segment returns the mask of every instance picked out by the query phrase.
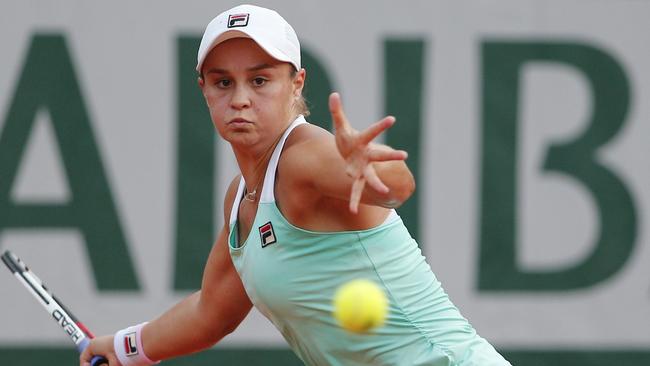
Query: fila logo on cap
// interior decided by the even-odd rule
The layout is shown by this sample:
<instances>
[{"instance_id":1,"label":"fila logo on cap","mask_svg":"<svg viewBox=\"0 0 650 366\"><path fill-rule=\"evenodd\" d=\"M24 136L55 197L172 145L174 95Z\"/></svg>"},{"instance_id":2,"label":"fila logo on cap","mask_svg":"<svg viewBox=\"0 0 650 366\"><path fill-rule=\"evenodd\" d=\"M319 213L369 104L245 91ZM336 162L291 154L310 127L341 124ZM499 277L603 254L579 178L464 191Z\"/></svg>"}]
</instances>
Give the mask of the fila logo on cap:
<instances>
[{"instance_id":1,"label":"fila logo on cap","mask_svg":"<svg viewBox=\"0 0 650 366\"><path fill-rule=\"evenodd\" d=\"M133 333L129 333L124 336L124 342L125 352L126 356L133 356L138 354L138 352L136 342L136 332L131 332Z\"/></svg>"},{"instance_id":2,"label":"fila logo on cap","mask_svg":"<svg viewBox=\"0 0 650 366\"><path fill-rule=\"evenodd\" d=\"M265 224L259 227L261 242L263 248L267 246L268 245L275 243L277 241L275 235L272 224L270 221Z\"/></svg>"},{"instance_id":3,"label":"fila logo on cap","mask_svg":"<svg viewBox=\"0 0 650 366\"><path fill-rule=\"evenodd\" d=\"M249 18L249 14L247 13L243 13L245 14L235 14L229 15L227 27L230 28L239 27L243 27L247 26Z\"/></svg>"}]
</instances>

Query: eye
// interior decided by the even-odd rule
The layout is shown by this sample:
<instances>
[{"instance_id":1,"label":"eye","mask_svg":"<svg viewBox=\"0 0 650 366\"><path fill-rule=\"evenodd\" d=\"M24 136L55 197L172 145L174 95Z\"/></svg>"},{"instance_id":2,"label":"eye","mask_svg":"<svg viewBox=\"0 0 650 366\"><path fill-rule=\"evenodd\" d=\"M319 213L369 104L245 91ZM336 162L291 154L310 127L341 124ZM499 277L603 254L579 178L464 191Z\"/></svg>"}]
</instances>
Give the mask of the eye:
<instances>
[{"instance_id":1,"label":"eye","mask_svg":"<svg viewBox=\"0 0 650 366\"><path fill-rule=\"evenodd\" d=\"M215 84L218 88L227 88L232 85L232 81L228 79L220 79L216 81Z\"/></svg>"},{"instance_id":2,"label":"eye","mask_svg":"<svg viewBox=\"0 0 650 366\"><path fill-rule=\"evenodd\" d=\"M257 87L264 85L266 82L268 80L262 77L256 77L252 80L252 84L255 86L259 86Z\"/></svg>"}]
</instances>

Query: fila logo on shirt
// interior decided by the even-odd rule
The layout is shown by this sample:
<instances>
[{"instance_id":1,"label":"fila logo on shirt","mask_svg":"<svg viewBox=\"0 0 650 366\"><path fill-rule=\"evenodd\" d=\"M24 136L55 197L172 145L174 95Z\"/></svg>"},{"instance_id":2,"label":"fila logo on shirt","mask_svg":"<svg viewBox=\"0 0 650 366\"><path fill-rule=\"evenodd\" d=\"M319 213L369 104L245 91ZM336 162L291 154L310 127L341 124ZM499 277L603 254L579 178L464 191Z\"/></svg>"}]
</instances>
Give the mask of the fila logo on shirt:
<instances>
[{"instance_id":1,"label":"fila logo on shirt","mask_svg":"<svg viewBox=\"0 0 650 366\"><path fill-rule=\"evenodd\" d=\"M244 13L246 14L235 14L229 15L228 22L227 26L228 28L243 27L247 26L249 18L249 13Z\"/></svg>"},{"instance_id":2,"label":"fila logo on shirt","mask_svg":"<svg viewBox=\"0 0 650 366\"><path fill-rule=\"evenodd\" d=\"M124 342L125 352L126 356L133 356L138 354L136 339L136 332L131 332L133 333L129 333L124 336Z\"/></svg>"},{"instance_id":3,"label":"fila logo on shirt","mask_svg":"<svg viewBox=\"0 0 650 366\"><path fill-rule=\"evenodd\" d=\"M276 242L276 237L273 228L272 224L270 221L265 224L259 227L261 242L263 248L267 246Z\"/></svg>"}]
</instances>

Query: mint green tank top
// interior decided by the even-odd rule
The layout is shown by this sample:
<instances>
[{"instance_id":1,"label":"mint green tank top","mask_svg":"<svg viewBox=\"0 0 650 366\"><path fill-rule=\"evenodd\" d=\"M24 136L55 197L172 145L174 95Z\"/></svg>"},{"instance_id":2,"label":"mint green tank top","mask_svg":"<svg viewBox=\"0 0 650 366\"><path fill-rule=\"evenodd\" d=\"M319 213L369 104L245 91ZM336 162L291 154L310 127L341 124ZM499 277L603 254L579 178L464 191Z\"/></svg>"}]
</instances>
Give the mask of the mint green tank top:
<instances>
[{"instance_id":1,"label":"mint green tank top","mask_svg":"<svg viewBox=\"0 0 650 366\"><path fill-rule=\"evenodd\" d=\"M477 366L510 365L484 339L479 336L450 301L399 217L394 213L380 226L366 230L339 232L314 232L299 228L288 222L275 204L274 193L275 173L286 138L295 127L306 122L301 115L288 128L276 147L268 166L258 208L251 230L246 241L239 243L237 226L238 208L246 187L242 177L231 213L229 244L231 258L249 297L257 309L273 323L297 355L306 365L425 365L438 366L449 365ZM369 279L382 286L388 297L389 309L385 324L367 334L352 334L339 327L334 319L332 299L337 288L346 282L360 278Z\"/></svg>"}]
</instances>

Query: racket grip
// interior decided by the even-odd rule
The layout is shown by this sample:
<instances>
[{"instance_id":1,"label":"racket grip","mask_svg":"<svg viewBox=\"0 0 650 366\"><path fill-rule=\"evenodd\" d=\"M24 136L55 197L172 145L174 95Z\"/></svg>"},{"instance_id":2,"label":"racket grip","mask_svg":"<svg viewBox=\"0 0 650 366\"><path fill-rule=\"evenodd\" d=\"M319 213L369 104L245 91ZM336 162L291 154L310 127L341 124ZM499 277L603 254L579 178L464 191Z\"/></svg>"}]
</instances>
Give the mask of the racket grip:
<instances>
[{"instance_id":1,"label":"racket grip","mask_svg":"<svg viewBox=\"0 0 650 366\"><path fill-rule=\"evenodd\" d=\"M105 358L101 356L94 356L91 361L90 364L92 366L108 366L109 364L106 358Z\"/></svg>"}]
</instances>

